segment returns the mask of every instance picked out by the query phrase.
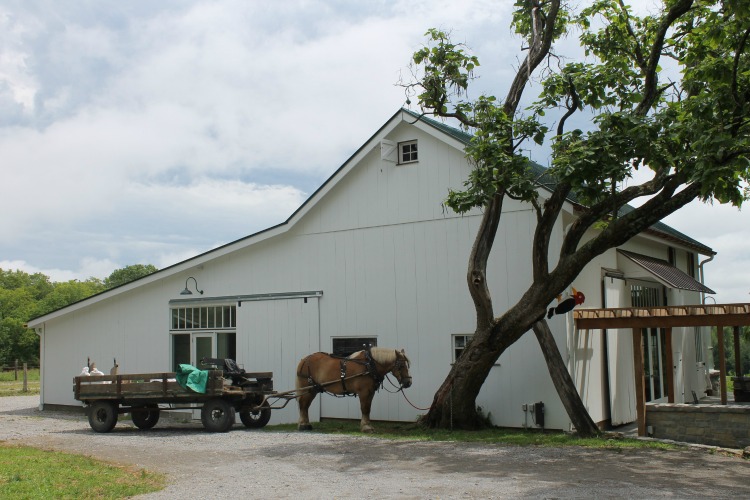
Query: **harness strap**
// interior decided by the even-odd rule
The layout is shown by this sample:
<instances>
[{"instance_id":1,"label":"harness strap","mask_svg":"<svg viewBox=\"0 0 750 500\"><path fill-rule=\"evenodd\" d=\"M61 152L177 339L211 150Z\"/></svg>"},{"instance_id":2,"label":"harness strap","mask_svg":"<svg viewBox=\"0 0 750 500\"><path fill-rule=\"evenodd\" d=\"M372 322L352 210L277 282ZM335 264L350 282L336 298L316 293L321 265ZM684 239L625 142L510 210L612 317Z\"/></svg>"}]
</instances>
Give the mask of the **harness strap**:
<instances>
[{"instance_id":1,"label":"harness strap","mask_svg":"<svg viewBox=\"0 0 750 500\"><path fill-rule=\"evenodd\" d=\"M317 382L312 378L309 363L309 359L311 355L307 355L302 364L305 367L307 367L307 375L303 374L301 369L297 374L298 377L305 377L309 385L310 389L316 393L321 393L326 392L325 387Z\"/></svg>"},{"instance_id":2,"label":"harness strap","mask_svg":"<svg viewBox=\"0 0 750 500\"><path fill-rule=\"evenodd\" d=\"M347 360L345 358L340 360L340 375L342 387L342 392L347 395L351 394L346 388L346 382L345 384L346 376L346 364Z\"/></svg>"},{"instance_id":3,"label":"harness strap","mask_svg":"<svg viewBox=\"0 0 750 500\"><path fill-rule=\"evenodd\" d=\"M384 377L379 374L377 370L377 363L374 359L371 354L369 346L365 351L365 364L367 372L373 379L375 382L375 390L378 391L382 387L383 383Z\"/></svg>"}]
</instances>

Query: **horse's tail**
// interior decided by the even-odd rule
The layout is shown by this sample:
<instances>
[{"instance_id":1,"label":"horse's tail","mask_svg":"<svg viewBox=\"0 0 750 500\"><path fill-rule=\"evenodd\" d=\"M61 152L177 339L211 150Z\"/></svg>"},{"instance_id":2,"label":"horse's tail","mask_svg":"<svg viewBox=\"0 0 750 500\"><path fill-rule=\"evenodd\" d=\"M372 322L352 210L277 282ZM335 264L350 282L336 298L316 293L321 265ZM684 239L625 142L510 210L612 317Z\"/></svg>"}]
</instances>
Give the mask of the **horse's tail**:
<instances>
[{"instance_id":1,"label":"horse's tail","mask_svg":"<svg viewBox=\"0 0 750 500\"><path fill-rule=\"evenodd\" d=\"M304 387L306 387L310 385L308 381L311 377L309 359L311 355L309 355L302 359L301 359L297 366L295 388L298 391Z\"/></svg>"}]
</instances>

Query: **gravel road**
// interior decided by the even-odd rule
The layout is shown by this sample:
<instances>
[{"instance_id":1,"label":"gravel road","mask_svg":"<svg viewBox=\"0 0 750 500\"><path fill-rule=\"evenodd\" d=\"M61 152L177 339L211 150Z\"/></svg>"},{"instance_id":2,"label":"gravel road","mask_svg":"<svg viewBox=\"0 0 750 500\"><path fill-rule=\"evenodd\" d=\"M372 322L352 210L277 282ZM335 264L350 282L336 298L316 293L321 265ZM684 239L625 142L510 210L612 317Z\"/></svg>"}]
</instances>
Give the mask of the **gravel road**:
<instances>
[{"instance_id":1,"label":"gravel road","mask_svg":"<svg viewBox=\"0 0 750 500\"><path fill-rule=\"evenodd\" d=\"M200 425L165 420L149 431L139 431L128 422L120 422L110 434L93 433L83 414L59 411L37 411L38 396L0 398L0 441L76 453L166 473L169 481L166 490L138 498L223 498L239 497L292 498L651 498L750 498L750 461L693 448L676 451L642 450L592 450L574 447L556 448L454 443L424 443L384 440L369 436L356 437L323 435L314 433L250 431L240 426L225 434L206 433Z\"/></svg>"}]
</instances>

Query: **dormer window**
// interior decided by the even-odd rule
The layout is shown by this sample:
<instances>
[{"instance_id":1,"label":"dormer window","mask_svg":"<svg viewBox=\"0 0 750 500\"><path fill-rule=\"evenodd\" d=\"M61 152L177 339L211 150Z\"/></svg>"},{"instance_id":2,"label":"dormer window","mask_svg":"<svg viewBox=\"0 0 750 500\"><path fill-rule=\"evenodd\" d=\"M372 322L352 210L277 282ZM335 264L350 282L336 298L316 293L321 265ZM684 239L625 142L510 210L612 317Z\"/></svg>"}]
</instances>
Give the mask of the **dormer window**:
<instances>
[{"instance_id":1,"label":"dormer window","mask_svg":"<svg viewBox=\"0 0 750 500\"><path fill-rule=\"evenodd\" d=\"M412 141L404 142L398 144L399 154L399 164L413 163L418 161L418 155L417 140Z\"/></svg>"}]
</instances>

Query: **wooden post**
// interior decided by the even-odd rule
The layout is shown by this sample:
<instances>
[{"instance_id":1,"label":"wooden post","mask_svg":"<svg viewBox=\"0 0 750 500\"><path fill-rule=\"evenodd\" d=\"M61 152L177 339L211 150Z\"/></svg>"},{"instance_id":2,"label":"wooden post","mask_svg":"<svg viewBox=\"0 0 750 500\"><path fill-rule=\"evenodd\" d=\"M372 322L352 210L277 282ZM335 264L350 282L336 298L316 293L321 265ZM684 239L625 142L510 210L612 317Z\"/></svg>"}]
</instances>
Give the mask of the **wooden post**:
<instances>
[{"instance_id":1,"label":"wooden post","mask_svg":"<svg viewBox=\"0 0 750 500\"><path fill-rule=\"evenodd\" d=\"M666 356L666 362L667 366L666 375L667 392L668 398L668 403L675 403L674 376L674 356L672 348L672 327L665 328L666 333L665 348L667 349Z\"/></svg>"},{"instance_id":2,"label":"wooden post","mask_svg":"<svg viewBox=\"0 0 750 500\"><path fill-rule=\"evenodd\" d=\"M28 381L27 367L27 363L24 362L23 365L23 393L28 392L28 386L27 379Z\"/></svg>"},{"instance_id":3,"label":"wooden post","mask_svg":"<svg viewBox=\"0 0 750 500\"><path fill-rule=\"evenodd\" d=\"M734 345L735 367L735 377L742 377L744 374L742 367L740 352L740 327L735 325L734 329Z\"/></svg>"},{"instance_id":4,"label":"wooden post","mask_svg":"<svg viewBox=\"0 0 750 500\"><path fill-rule=\"evenodd\" d=\"M723 325L717 325L717 336L719 347L719 357L720 379L720 384L721 404L726 406L727 402L726 371L726 365L725 354Z\"/></svg>"},{"instance_id":5,"label":"wooden post","mask_svg":"<svg viewBox=\"0 0 750 500\"><path fill-rule=\"evenodd\" d=\"M638 427L638 436L646 436L646 416L645 393L645 374L643 366L643 350L641 338L641 330L638 328L632 328L632 334L634 361L635 384L636 394L636 403Z\"/></svg>"},{"instance_id":6,"label":"wooden post","mask_svg":"<svg viewBox=\"0 0 750 500\"><path fill-rule=\"evenodd\" d=\"M14 362L14 380L17 381L18 381L18 362L17 358Z\"/></svg>"}]
</instances>

